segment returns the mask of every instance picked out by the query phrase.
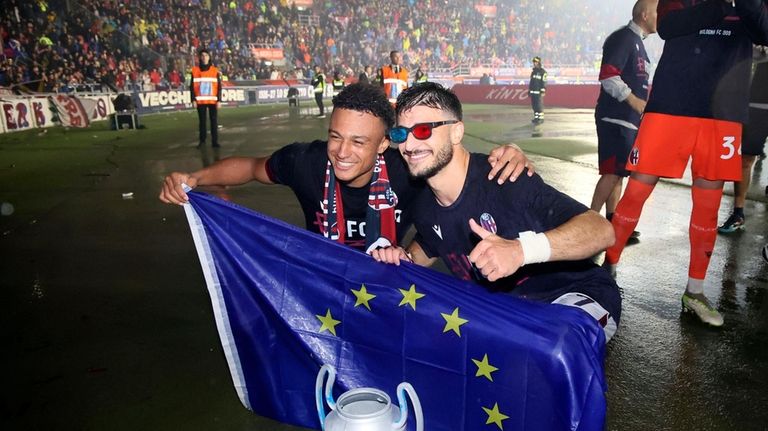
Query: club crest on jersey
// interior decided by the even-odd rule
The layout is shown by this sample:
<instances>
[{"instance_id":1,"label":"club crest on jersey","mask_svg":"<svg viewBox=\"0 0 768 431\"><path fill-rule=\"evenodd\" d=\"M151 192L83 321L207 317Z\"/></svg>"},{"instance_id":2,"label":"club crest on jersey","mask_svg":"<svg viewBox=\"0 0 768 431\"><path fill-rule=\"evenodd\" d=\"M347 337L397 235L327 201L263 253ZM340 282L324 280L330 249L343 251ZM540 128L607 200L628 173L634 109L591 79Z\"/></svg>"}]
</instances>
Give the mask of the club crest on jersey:
<instances>
[{"instance_id":1,"label":"club crest on jersey","mask_svg":"<svg viewBox=\"0 0 768 431\"><path fill-rule=\"evenodd\" d=\"M635 146L631 151L631 152L628 159L630 163L634 166L638 165L639 159L639 149Z\"/></svg>"},{"instance_id":2,"label":"club crest on jersey","mask_svg":"<svg viewBox=\"0 0 768 431\"><path fill-rule=\"evenodd\" d=\"M398 202L398 198L396 194L390 186L389 180L380 178L370 185L369 192L369 206L377 211L385 209L394 208Z\"/></svg>"},{"instance_id":3,"label":"club crest on jersey","mask_svg":"<svg viewBox=\"0 0 768 431\"><path fill-rule=\"evenodd\" d=\"M638 57L636 65L637 65L638 73L644 73L648 70L648 66L649 64L646 60L646 59L642 57Z\"/></svg>"},{"instance_id":4,"label":"club crest on jersey","mask_svg":"<svg viewBox=\"0 0 768 431\"><path fill-rule=\"evenodd\" d=\"M497 225L492 215L488 213L483 213L480 217L480 224L483 229L490 232L495 234L497 231Z\"/></svg>"}]
</instances>

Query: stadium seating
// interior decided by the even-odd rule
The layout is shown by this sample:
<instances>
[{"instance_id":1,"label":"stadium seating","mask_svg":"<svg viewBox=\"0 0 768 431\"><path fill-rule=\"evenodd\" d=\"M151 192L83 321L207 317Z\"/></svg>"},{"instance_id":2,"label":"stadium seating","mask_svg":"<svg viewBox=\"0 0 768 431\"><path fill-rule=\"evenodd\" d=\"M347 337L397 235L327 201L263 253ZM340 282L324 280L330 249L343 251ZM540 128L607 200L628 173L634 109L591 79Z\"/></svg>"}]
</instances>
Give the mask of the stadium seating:
<instances>
[{"instance_id":1,"label":"stadium seating","mask_svg":"<svg viewBox=\"0 0 768 431\"><path fill-rule=\"evenodd\" d=\"M150 90L182 87L196 50L207 47L228 80L279 79L285 77L307 77L314 63L353 77L366 65L378 66L386 62L389 50L402 50L407 68L423 65L428 71L453 71L454 75L471 67L486 65L496 68L527 68L533 53L542 57L546 66L595 67L605 35L628 19L601 0L568 1L564 0L522 0L518 1L480 0L475 3L464 0L347 0L330 2L315 0L241 0L237 1L185 0L125 0L119 1L7 0L0 12L0 86L21 86L32 91L87 92L102 90Z\"/></svg>"}]
</instances>

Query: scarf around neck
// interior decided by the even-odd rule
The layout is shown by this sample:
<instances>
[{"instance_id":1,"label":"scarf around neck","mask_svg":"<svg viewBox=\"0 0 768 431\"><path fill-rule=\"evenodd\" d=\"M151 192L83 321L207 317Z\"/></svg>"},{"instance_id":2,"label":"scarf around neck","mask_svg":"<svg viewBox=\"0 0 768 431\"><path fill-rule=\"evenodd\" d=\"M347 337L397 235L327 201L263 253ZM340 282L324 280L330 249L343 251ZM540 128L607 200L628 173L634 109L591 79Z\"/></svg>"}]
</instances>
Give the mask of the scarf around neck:
<instances>
[{"instance_id":1,"label":"scarf around neck","mask_svg":"<svg viewBox=\"0 0 768 431\"><path fill-rule=\"evenodd\" d=\"M397 244L396 227L394 212L398 199L390 184L385 160L382 154L379 154L375 165L372 179L369 188L368 204L366 214L365 241L365 250L368 254L374 249ZM322 206L324 218L322 232L325 237L338 242L344 244L346 239L346 223L340 185L335 176L330 159L327 163Z\"/></svg>"}]
</instances>

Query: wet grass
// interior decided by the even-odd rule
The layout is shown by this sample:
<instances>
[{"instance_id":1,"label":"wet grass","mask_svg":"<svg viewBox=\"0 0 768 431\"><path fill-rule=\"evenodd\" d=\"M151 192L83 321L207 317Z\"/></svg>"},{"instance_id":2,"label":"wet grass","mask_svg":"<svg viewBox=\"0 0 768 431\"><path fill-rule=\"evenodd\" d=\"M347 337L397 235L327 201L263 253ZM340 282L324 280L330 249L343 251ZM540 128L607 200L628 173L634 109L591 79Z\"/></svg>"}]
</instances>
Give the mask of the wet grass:
<instances>
[{"instance_id":1,"label":"wet grass","mask_svg":"<svg viewBox=\"0 0 768 431\"><path fill-rule=\"evenodd\" d=\"M42 132L38 129L0 135L0 151L48 149L49 150L61 150L86 149L95 145L102 145L118 141L124 146L137 145L152 145L157 142L179 139L179 134L189 135L194 138L197 116L196 111L190 111L141 115L139 121L145 129L122 130L116 131L110 130L108 121L93 122L89 127L84 129L66 128L57 126L46 129ZM264 105L232 108L223 108L221 116L226 116L226 121L243 122L255 116L270 115L287 110L283 105Z\"/></svg>"},{"instance_id":2,"label":"wet grass","mask_svg":"<svg viewBox=\"0 0 768 431\"><path fill-rule=\"evenodd\" d=\"M528 138L514 141L525 151L531 153L547 156L564 160L574 161L578 156L591 155L595 155L596 151L595 145L582 139L575 138L571 139L565 138Z\"/></svg>"},{"instance_id":3,"label":"wet grass","mask_svg":"<svg viewBox=\"0 0 768 431\"><path fill-rule=\"evenodd\" d=\"M8 202L14 206L12 217L0 217L0 235L25 224L34 223L39 216L49 211L73 195L102 182L111 176L117 168L114 158L116 152L150 147L177 141L187 143L196 141L196 111L188 111L140 116L140 122L145 129L111 131L107 121L94 122L86 129L65 128L57 126L41 130L31 130L14 133L0 134L0 202ZM269 115L286 110L283 106L270 105L238 108L226 108L223 113L228 123L244 123L257 116ZM56 194L49 193L55 186Z\"/></svg>"},{"instance_id":4,"label":"wet grass","mask_svg":"<svg viewBox=\"0 0 768 431\"><path fill-rule=\"evenodd\" d=\"M596 142L591 135L592 130L591 115L586 116L587 124L565 125L555 126L554 121L535 127L530 124L530 108L522 106L488 105L464 105L465 121L465 142L471 145L476 145L482 150L512 142L520 146L526 152L566 160L573 161L584 155L596 155ZM548 115L563 115L564 110L553 110ZM571 134L576 136L568 137L557 137ZM583 138L578 136L582 134L588 134Z\"/></svg>"}]
</instances>

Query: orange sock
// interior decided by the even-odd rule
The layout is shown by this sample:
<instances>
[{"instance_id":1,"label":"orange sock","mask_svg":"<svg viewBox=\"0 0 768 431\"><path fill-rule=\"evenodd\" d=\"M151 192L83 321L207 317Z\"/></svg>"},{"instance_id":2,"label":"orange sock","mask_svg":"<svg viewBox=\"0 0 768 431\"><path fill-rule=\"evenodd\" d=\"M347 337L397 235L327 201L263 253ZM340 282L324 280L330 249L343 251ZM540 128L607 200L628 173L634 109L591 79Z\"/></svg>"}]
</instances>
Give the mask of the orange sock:
<instances>
[{"instance_id":1,"label":"orange sock","mask_svg":"<svg viewBox=\"0 0 768 431\"><path fill-rule=\"evenodd\" d=\"M722 188L716 189L706 189L693 186L692 191L693 208L690 221L689 232L691 251L689 265L689 277L704 280L717 236L717 218L722 195Z\"/></svg>"},{"instance_id":2,"label":"orange sock","mask_svg":"<svg viewBox=\"0 0 768 431\"><path fill-rule=\"evenodd\" d=\"M619 259L629 237L637 225L644 203L650 195L655 186L630 178L625 191L617 206L616 210L612 218L612 224L615 231L616 242L606 250L606 254L605 258L607 263L612 264L618 263Z\"/></svg>"}]
</instances>

